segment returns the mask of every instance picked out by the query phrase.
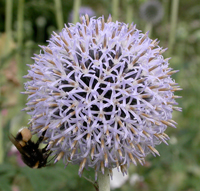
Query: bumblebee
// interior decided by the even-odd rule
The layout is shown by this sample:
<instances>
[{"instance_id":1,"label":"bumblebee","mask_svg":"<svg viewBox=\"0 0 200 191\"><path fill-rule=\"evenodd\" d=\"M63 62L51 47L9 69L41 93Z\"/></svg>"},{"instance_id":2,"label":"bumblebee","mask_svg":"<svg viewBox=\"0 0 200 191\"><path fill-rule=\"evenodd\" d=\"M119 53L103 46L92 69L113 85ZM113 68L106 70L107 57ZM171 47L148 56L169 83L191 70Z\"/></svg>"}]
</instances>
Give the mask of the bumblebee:
<instances>
[{"instance_id":1,"label":"bumblebee","mask_svg":"<svg viewBox=\"0 0 200 191\"><path fill-rule=\"evenodd\" d=\"M49 155L53 152L49 150L47 150L47 145L42 149L39 148L39 147L41 143L44 139L44 136L46 131L43 132L41 138L40 136L35 144L32 140L31 141L32 135L29 129L27 128L24 128L20 129L15 137L11 135L8 137L15 146L17 148L21 155L21 157L24 163L31 168L38 169L36 168L41 168L47 166L47 162Z\"/></svg>"}]
</instances>

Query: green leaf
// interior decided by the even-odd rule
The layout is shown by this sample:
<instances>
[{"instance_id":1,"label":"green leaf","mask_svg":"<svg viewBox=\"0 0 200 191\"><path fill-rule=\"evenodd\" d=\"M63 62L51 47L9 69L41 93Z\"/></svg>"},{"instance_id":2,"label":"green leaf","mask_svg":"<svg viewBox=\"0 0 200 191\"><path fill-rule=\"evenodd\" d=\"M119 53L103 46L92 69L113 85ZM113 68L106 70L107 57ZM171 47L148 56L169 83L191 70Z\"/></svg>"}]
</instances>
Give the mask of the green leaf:
<instances>
[{"instance_id":1,"label":"green leaf","mask_svg":"<svg viewBox=\"0 0 200 191\"><path fill-rule=\"evenodd\" d=\"M0 190L3 191L12 191L11 188L11 187L10 183L6 177L2 176L0 178Z\"/></svg>"}]
</instances>

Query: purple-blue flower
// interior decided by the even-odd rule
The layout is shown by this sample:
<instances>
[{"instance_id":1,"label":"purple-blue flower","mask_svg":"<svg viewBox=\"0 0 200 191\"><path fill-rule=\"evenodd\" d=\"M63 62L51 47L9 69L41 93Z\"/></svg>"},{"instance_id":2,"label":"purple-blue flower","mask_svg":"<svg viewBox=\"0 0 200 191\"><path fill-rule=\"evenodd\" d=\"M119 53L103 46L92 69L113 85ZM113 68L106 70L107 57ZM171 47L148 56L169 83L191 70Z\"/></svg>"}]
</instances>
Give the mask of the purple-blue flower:
<instances>
[{"instance_id":1,"label":"purple-blue flower","mask_svg":"<svg viewBox=\"0 0 200 191\"><path fill-rule=\"evenodd\" d=\"M33 65L30 65L30 69L26 78L30 79L25 85L26 92L24 93L29 95L26 110L29 115L31 115L30 126L31 131L37 133L39 137L45 131L46 143L56 156L55 163L62 158L65 164L70 163L79 165L79 175L81 175L84 168L94 168L96 173L101 170L104 174L104 168L109 168L110 172L115 167L121 168L123 174L127 172L127 167L132 163L137 164L137 162L144 164L144 159L149 152L155 156L160 154L154 147L162 142L166 143L169 138L165 131L168 127L175 127L176 123L172 118L172 114L173 110L181 111L174 98L180 98L173 93L180 89L178 85L170 76L178 71L173 71L169 66L168 59L164 59L162 54L165 50L160 47L157 40L152 40L148 37L148 33L144 34L135 27L137 26L118 22L113 22L110 16L106 23L103 16L97 19L86 16L81 17L81 22L74 25L66 26L59 34L53 33L48 45L42 46L43 52L35 56Z\"/></svg>"}]
</instances>

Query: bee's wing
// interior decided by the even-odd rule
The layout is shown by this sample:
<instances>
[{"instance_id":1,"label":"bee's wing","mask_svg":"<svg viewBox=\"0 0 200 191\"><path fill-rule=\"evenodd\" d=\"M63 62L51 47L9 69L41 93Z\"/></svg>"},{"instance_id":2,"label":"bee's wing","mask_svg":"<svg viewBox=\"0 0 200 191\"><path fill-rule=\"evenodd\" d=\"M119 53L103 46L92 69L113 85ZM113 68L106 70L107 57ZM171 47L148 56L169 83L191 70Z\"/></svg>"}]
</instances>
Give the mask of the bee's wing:
<instances>
[{"instance_id":1,"label":"bee's wing","mask_svg":"<svg viewBox=\"0 0 200 191\"><path fill-rule=\"evenodd\" d=\"M10 140L15 146L22 155L26 155L26 156L30 157L28 153L25 152L20 144L18 143L13 135L8 135L8 136Z\"/></svg>"}]
</instances>

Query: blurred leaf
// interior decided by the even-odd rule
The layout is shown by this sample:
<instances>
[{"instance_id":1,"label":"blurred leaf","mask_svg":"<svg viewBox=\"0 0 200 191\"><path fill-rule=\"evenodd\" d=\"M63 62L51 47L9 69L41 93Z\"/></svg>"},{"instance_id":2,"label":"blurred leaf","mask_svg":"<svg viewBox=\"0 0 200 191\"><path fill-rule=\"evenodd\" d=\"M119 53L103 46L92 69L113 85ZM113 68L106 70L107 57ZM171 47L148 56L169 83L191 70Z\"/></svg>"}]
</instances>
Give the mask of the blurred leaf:
<instances>
[{"instance_id":1,"label":"blurred leaf","mask_svg":"<svg viewBox=\"0 0 200 191\"><path fill-rule=\"evenodd\" d=\"M50 182L49 182L48 178L45 177L45 180L40 174L40 169L31 169L27 167L20 169L22 174L26 176L30 182L32 186L34 189L35 190L40 191L47 190L47 187Z\"/></svg>"},{"instance_id":2,"label":"blurred leaf","mask_svg":"<svg viewBox=\"0 0 200 191\"><path fill-rule=\"evenodd\" d=\"M13 49L9 54L5 55L2 57L1 57L0 61L1 65L0 63L0 68L3 68L5 64L7 64L9 60L15 56L18 52L19 52L21 51L17 49Z\"/></svg>"},{"instance_id":3,"label":"blurred leaf","mask_svg":"<svg viewBox=\"0 0 200 191\"><path fill-rule=\"evenodd\" d=\"M14 169L12 165L7 163L4 163L0 165L0 190L5 191L10 191L11 189L11 185L12 179L15 175L16 173L15 167Z\"/></svg>"},{"instance_id":4,"label":"blurred leaf","mask_svg":"<svg viewBox=\"0 0 200 191\"><path fill-rule=\"evenodd\" d=\"M0 165L0 177L3 177L1 176L9 178L10 177L14 176L16 173L16 171L11 164L5 163L4 163Z\"/></svg>"},{"instance_id":5,"label":"blurred leaf","mask_svg":"<svg viewBox=\"0 0 200 191\"><path fill-rule=\"evenodd\" d=\"M6 177L1 176L0 179L0 190L3 191L12 191L10 184L10 183Z\"/></svg>"}]
</instances>

